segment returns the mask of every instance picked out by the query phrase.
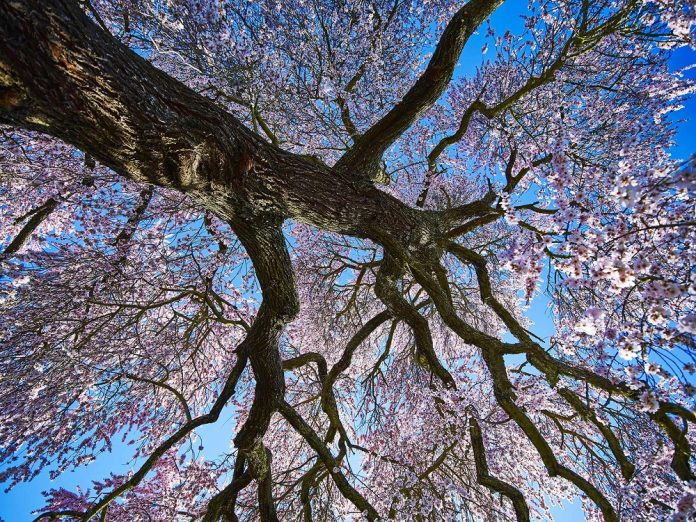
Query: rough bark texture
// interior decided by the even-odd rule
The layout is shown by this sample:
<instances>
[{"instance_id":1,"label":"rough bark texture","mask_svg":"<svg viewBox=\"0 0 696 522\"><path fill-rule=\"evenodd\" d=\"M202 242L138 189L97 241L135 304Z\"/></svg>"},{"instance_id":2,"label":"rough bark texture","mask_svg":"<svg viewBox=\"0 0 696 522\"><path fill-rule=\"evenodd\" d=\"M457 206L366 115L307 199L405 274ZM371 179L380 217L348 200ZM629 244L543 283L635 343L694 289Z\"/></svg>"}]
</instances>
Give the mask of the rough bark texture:
<instances>
[{"instance_id":1,"label":"rough bark texture","mask_svg":"<svg viewBox=\"0 0 696 522\"><path fill-rule=\"evenodd\" d=\"M447 239L468 219L494 214L492 191L479 201L439 213L413 208L376 188L371 180L383 153L445 90L465 41L502 0L473 0L462 7L448 25L424 74L395 107L357 140L355 145L333 169L282 150L246 128L234 115L160 71L94 24L74 1L62 0L0 0L0 119L2 123L47 133L74 145L127 178L179 190L230 224L251 257L263 294L263 302L245 340L237 348L241 361L210 414L194 419L164 443L128 483L129 488L142 479L160 455L197 426L216 420L248 359L256 380L256 393L249 417L234 441L242 456L233 483L213 500L206 520L236 519L233 510L237 492L255 479L258 483L258 497L263 520L277 520L272 494L271 456L260 443L274 412L279 411L289 424L303 436L344 496L373 521L378 513L336 467L336 460L325 443L285 400L283 366L277 346L284 326L296 316L299 307L290 260L281 227L286 219L295 219L326 230L373 240L385 249L375 292L388 309L368 323L348 345L338 364L327 372L326 361L317 356L286 363L286 369L315 362L323 375L322 407L331 420L331 438L342 431L331 386L350 361L353 351L371 331L392 316L413 329L417 350L433 374L448 387L455 383L436 356L427 320L399 294L396 283L407 270L422 287L444 321L463 341L480 347L493 380L496 400L536 447L550 475L560 475L576 485L601 508L607 521L618 517L601 491L561 464L532 421L518 405L504 365L504 354L522 353L553 386L562 374L633 401L637 392L555 359L540 347L493 296L484 259ZM506 344L471 327L456 313L440 258L446 249L476 270L482 297L519 341ZM510 498L519 520L528 520L528 508L518 489L489 474L480 426L474 421L471 428L478 482ZM676 446L673 466L684 480L693 479L685 433L678 430L666 413L693 422L694 414L677 406L663 403L656 417ZM629 477L634 469L608 432L609 444ZM261 473L246 462L258 451L265 457L266 469ZM122 492L117 490L98 503L87 515L94 516ZM50 207L44 206L27 223L27 235ZM569 404L585 415L584 405L569 397Z\"/></svg>"},{"instance_id":2,"label":"rough bark texture","mask_svg":"<svg viewBox=\"0 0 696 522\"><path fill-rule=\"evenodd\" d=\"M126 177L186 192L223 219L228 220L237 215L246 217L269 213L281 218L293 218L325 229L368 237L370 228L378 224L384 229L407 233L424 221L417 212L363 180L359 172L349 171L340 174L300 156L288 153L268 143L241 124L239 120L214 103L158 70L141 57L123 46L93 23L74 2L53 0L46 2L3 2L0 7L2 21L0 48L0 121L50 134L74 145Z\"/></svg>"}]
</instances>

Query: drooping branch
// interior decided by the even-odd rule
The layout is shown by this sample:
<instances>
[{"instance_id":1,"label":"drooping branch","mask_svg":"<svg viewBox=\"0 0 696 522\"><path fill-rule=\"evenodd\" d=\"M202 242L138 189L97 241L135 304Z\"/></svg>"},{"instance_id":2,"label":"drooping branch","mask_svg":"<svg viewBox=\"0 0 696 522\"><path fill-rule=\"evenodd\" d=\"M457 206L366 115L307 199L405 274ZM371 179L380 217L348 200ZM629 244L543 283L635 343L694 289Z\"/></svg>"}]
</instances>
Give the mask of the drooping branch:
<instances>
[{"instance_id":1,"label":"drooping branch","mask_svg":"<svg viewBox=\"0 0 696 522\"><path fill-rule=\"evenodd\" d=\"M345 97L341 94L337 94L336 99L336 103L339 107L341 119L345 129L354 143L358 140L360 134L352 118L348 104ZM374 36L370 40L370 51L373 52L379 40L380 28L386 30L392 21L397 11L398 2L395 2L385 21L375 10L375 27L373 32ZM344 93L350 96L354 91L357 84L365 74L367 67L367 61L363 61L343 89ZM385 179L375 181L386 183ZM322 28L325 29L326 25L322 22Z\"/></svg>"},{"instance_id":2,"label":"drooping branch","mask_svg":"<svg viewBox=\"0 0 696 522\"><path fill-rule=\"evenodd\" d=\"M238 97L229 94L219 89L212 85L211 85L205 90L212 89L216 97L220 97L228 101L246 108L250 111L252 124L255 131L259 126L272 145L279 145L279 140L277 136L268 125L260 113L256 104L250 101L246 101Z\"/></svg>"},{"instance_id":3,"label":"drooping branch","mask_svg":"<svg viewBox=\"0 0 696 522\"><path fill-rule=\"evenodd\" d=\"M337 432L340 436L339 444L341 448L341 459L346 450L345 445L348 440L348 436L340 418L333 386L340 375L350 366L353 354L358 347L380 326L393 316L387 311L383 311L377 314L363 325L349 340L339 360L328 370L326 360L321 354L314 352L308 352L293 358L283 361L283 370L290 370L296 369L311 362L316 364L321 386L320 399L322 409L329 419L329 428L324 438L325 442L332 442Z\"/></svg>"},{"instance_id":4,"label":"drooping branch","mask_svg":"<svg viewBox=\"0 0 696 522\"><path fill-rule=\"evenodd\" d=\"M610 426L600 421L592 408L585 404L579 396L566 388L560 388L558 392L576 411L589 420L598 428L606 440L609 447L621 470L623 478L627 481L631 479L635 471L635 466L628 458L622 448L619 441Z\"/></svg>"},{"instance_id":5,"label":"drooping branch","mask_svg":"<svg viewBox=\"0 0 696 522\"><path fill-rule=\"evenodd\" d=\"M489 471L483 437L480 426L475 418L472 415L469 419L469 432L471 440L474 457L477 479L480 484L493 490L501 493L510 499L514 508L518 522L527 522L530 520L529 515L529 509L523 494L517 488L510 484L491 475Z\"/></svg>"},{"instance_id":6,"label":"drooping branch","mask_svg":"<svg viewBox=\"0 0 696 522\"><path fill-rule=\"evenodd\" d=\"M447 248L462 261L473 265L477 276L480 294L482 302L490 306L501 319L512 334L521 341L527 342L531 342L531 338L527 332L507 309L493 294L489 274L486 268L486 263L485 258L476 252L455 243L450 243Z\"/></svg>"},{"instance_id":7,"label":"drooping branch","mask_svg":"<svg viewBox=\"0 0 696 522\"><path fill-rule=\"evenodd\" d=\"M342 446L347 438L346 430L341 422L332 385L327 385L327 380L328 368L326 360L321 354L314 352L308 352L293 358L284 360L283 365L283 370L293 370L301 367L311 362L316 364L320 384L322 388L320 394L322 408L329 420L329 427L324 440L330 443L334 439L336 432L340 433L341 440L339 442Z\"/></svg>"},{"instance_id":8,"label":"drooping branch","mask_svg":"<svg viewBox=\"0 0 696 522\"><path fill-rule=\"evenodd\" d=\"M322 384L321 397L321 401L322 407L332 421L332 427L327 435L327 441L333 441L333 431L339 430L342 444L348 438L340 420L333 390L333 386L339 375L347 369L351 364L353 353L369 336L374 331L392 316L388 311L383 311L376 315L362 326L351 338L348 342L340 358L331 368Z\"/></svg>"},{"instance_id":9,"label":"drooping branch","mask_svg":"<svg viewBox=\"0 0 696 522\"><path fill-rule=\"evenodd\" d=\"M375 288L375 294L387 307L392 314L408 324L414 335L417 357L422 357L427 361L427 365L432 373L440 379L446 387L455 387L454 380L450 373L440 362L434 349L431 331L427 321L418 311L415 306L411 305L407 300L403 298L396 285L397 279L400 275L398 261L386 252L385 257L378 273Z\"/></svg>"},{"instance_id":10,"label":"drooping branch","mask_svg":"<svg viewBox=\"0 0 696 522\"><path fill-rule=\"evenodd\" d=\"M411 497L414 489L416 489L417 485L428 479L430 475L441 469L449 456L457 445L456 441L445 447L442 451L425 470L417 474L418 482L410 487L403 487L399 489L400 494L407 498ZM395 519L397 515L396 504L395 506L396 497L392 501L388 516L390 520ZM383 458L381 459L395 464L405 465L388 457L382 457L378 455L374 455L374 456ZM417 469L413 468L412 471L415 473Z\"/></svg>"},{"instance_id":11,"label":"drooping branch","mask_svg":"<svg viewBox=\"0 0 696 522\"><path fill-rule=\"evenodd\" d=\"M571 482L590 498L602 512L605 522L618 522L618 517L613 507L604 494L585 478L559 462L558 458L548 442L523 409L516 404L513 386L509 379L502 354L491 350L483 350L482 355L493 381L493 388L495 397L498 404L522 430L536 449L550 476L559 476Z\"/></svg>"},{"instance_id":12,"label":"drooping branch","mask_svg":"<svg viewBox=\"0 0 696 522\"><path fill-rule=\"evenodd\" d=\"M605 391L621 395L634 401L638 399L639 392L624 385L614 383L608 379L583 368L573 366L555 359L532 340L529 334L506 308L493 295L485 259L479 254L455 243L449 243L448 249L462 261L474 265L478 280L482 301L490 306L509 329L521 342L513 347L509 344L504 353L526 353L529 361L544 374L550 385L555 386L560 375L565 375L590 384ZM670 403L661 402L659 411L650 415L662 427L673 443L675 448L671 465L681 480L690 480L694 476L689 463L691 456L691 447L686 438L688 422L696 422L694 415L681 407ZM601 423L590 409L586 406L570 390L560 390L559 393L580 413L591 420L604 436L627 481L633 474L635 468L625 455L612 430ZM669 412L681 416L685 423L684 431L678 429L665 413Z\"/></svg>"},{"instance_id":13,"label":"drooping branch","mask_svg":"<svg viewBox=\"0 0 696 522\"><path fill-rule=\"evenodd\" d=\"M142 377L136 375L128 372L124 372L123 376L131 380L149 384L156 388L161 388L173 394L181 406L186 418L188 422L192 421L192 417L190 407L183 394L167 383L163 380L155 380Z\"/></svg>"},{"instance_id":14,"label":"drooping branch","mask_svg":"<svg viewBox=\"0 0 696 522\"><path fill-rule=\"evenodd\" d=\"M247 361L246 357L240 357L230 373L217 399L207 414L201 415L186 423L157 447L135 473L124 483L111 491L95 504L89 511L79 514L78 518L88 520L98 514L112 502L124 493L138 485L156 464L162 456L196 428L208 424L216 422L228 400L233 396L238 382L246 366ZM36 522L52 517L52 513L43 513L36 518Z\"/></svg>"},{"instance_id":15,"label":"drooping branch","mask_svg":"<svg viewBox=\"0 0 696 522\"><path fill-rule=\"evenodd\" d=\"M556 359L535 343L521 343L514 347L509 344L507 353L522 353L526 354L528 361L543 373L548 382L553 385L558 382L559 376L566 376L578 381L583 382L609 393L624 397L632 401L638 401L641 392L622 383L617 383L603 376L581 367L571 365L563 361ZM690 464L692 453L692 449L686 436L689 423L696 423L696 416L693 412L682 406L674 403L659 400L659 410L649 415L657 424L661 426L674 445L674 452L671 465L676 474L683 480L694 480L694 474ZM684 429L680 431L668 415L678 416L684 422Z\"/></svg>"},{"instance_id":16,"label":"drooping branch","mask_svg":"<svg viewBox=\"0 0 696 522\"><path fill-rule=\"evenodd\" d=\"M506 344L473 328L460 318L446 292L428 273L426 268L427 264L412 260L410 264L411 270L416 279L426 290L432 299L446 324L466 342L480 347L483 359L493 380L495 397L498 404L519 426L536 449L550 475L563 477L578 487L599 507L607 521L618 521L617 515L610 502L592 483L569 468L561 464L550 445L524 411L516 404L512 385L508 377L503 356L506 352ZM533 344L525 332L526 340L519 345L525 346ZM391 244L400 256L409 256L404 252L398 250L398 246Z\"/></svg>"}]
</instances>

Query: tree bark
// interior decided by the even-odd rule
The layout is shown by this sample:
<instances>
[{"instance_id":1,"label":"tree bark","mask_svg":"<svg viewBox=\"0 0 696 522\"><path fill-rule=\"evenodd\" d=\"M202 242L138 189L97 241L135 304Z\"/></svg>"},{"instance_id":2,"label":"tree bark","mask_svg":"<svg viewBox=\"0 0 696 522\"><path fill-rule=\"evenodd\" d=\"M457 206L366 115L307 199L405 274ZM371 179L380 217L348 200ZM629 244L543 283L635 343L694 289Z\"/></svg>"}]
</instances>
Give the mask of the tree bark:
<instances>
[{"instance_id":1,"label":"tree bark","mask_svg":"<svg viewBox=\"0 0 696 522\"><path fill-rule=\"evenodd\" d=\"M560 463L551 447L516 401L505 367L504 354L523 353L553 387L561 374L635 401L635 393L591 372L557 360L536 344L512 315L494 298L484 258L447 240L467 218L478 217L477 225L487 222L496 195L491 191L478 201L439 212L413 208L373 186L374 167L386 149L438 98L448 83L458 55L472 31L502 0L470 0L450 22L426 71L402 100L367 132L333 169L280 149L245 127L234 115L159 70L93 23L73 0L0 0L0 122L49 134L75 146L128 179L179 190L231 225L251 258L263 293L263 302L245 340L238 347L242 367L230 379L212 412L191 421L159 447L162 454L197 426L217 419L248 359L256 380L255 398L247 419L234 441L242 454L258 447L274 412L279 411L317 454L341 493L373 521L378 513L344 476L327 445L285 400L283 368L278 345L284 326L296 316L299 307L290 260L282 231L282 223L289 218L329 231L374 240L386 251L374 293L388 306L385 314L404 321L414 332L418 349L443 384L454 385L454 380L437 359L427 320L401 296L395 283L407 270L427 293L444 322L465 342L479 347L493 381L495 399L533 443L550 474L562 476L580 488L599 506L608 521L618 518L605 496L588 481ZM445 248L476 271L482 299L521 342L507 344L474 328L458 315L440 259ZM693 413L663 402L655 418L676 446L672 467L683 480L693 478L686 430L680 431L666 413L694 422ZM489 475L479 426L472 424L471 436L479 451L476 464L479 482L511 498L520 520L526 520L528 508L516 489ZM379 316L364 326L335 367L327 374L322 403L337 429L340 423L329 387L369 330L381 323ZM212 520L253 477L240 474L215 502ZM276 518L270 477L264 477L258 491L267 521ZM128 483L129 487L141 480L159 457L155 453ZM118 488L93 508L96 514L121 492ZM39 225L39 212L26 226L27 235Z\"/></svg>"},{"instance_id":2,"label":"tree bark","mask_svg":"<svg viewBox=\"0 0 696 522\"><path fill-rule=\"evenodd\" d=\"M226 222L236 216L252 217L270 213L282 219L291 218L328 230L367 238L376 226L399 237L409 237L414 229L423 229L426 213L415 210L376 188L356 171L339 172L278 148L248 129L232 114L159 70L102 30L71 0L30 0L19 2L1 0L0 13L0 122L50 134L81 149L126 178L183 191Z\"/></svg>"}]
</instances>

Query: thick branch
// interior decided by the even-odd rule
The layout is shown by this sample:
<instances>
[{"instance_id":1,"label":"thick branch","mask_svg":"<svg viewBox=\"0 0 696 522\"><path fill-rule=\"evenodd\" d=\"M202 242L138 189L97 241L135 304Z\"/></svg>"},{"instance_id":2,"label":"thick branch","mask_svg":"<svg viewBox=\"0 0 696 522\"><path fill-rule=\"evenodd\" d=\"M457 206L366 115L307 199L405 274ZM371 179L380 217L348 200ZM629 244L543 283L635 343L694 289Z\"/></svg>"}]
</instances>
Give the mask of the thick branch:
<instances>
[{"instance_id":1,"label":"thick branch","mask_svg":"<svg viewBox=\"0 0 696 522\"><path fill-rule=\"evenodd\" d=\"M477 27L501 4L503 0L469 0L451 19L444 31L425 71L397 105L393 108L359 138L353 148L340 159L336 166L340 170L354 170L371 176L377 171L377 167L383 154L392 143L417 120L420 115L433 105L443 92L449 83L464 46Z\"/></svg>"},{"instance_id":2,"label":"thick branch","mask_svg":"<svg viewBox=\"0 0 696 522\"><path fill-rule=\"evenodd\" d=\"M299 306L290 259L279 223L256 223L252 224L240 219L232 221L232 226L253 262L263 295L263 301L256 318L245 342L237 349L240 354L249 358L255 377L256 383L254 399L247 419L234 440L236 446L242 451L249 451L254 448L268 428L271 417L277 406L284 398L285 389L282 363L278 349L278 343L285 324L293 319L299 311Z\"/></svg>"},{"instance_id":3,"label":"thick branch","mask_svg":"<svg viewBox=\"0 0 696 522\"><path fill-rule=\"evenodd\" d=\"M493 380L494 395L498 404L515 422L519 426L536 449L550 476L560 476L571 482L588 496L597 506L601 511L606 522L618 522L618 517L613 507L604 494L586 479L560 463L551 446L525 412L516 403L512 384L508 378L502 354L483 349L482 354Z\"/></svg>"},{"instance_id":4,"label":"thick branch","mask_svg":"<svg viewBox=\"0 0 696 522\"><path fill-rule=\"evenodd\" d=\"M237 215L252 216L262 212L310 223L323 229L365 237L366 231L378 215L380 225L405 237L423 219L405 204L370 185L355 182L355 175L334 173L326 166L280 149L245 127L239 120L216 104L155 68L150 63L118 42L87 17L74 1L66 0L28 0L23 3L0 0L0 122L46 133L72 144L123 176L133 180L176 189L190 195L205 208L226 221Z\"/></svg>"}]
</instances>

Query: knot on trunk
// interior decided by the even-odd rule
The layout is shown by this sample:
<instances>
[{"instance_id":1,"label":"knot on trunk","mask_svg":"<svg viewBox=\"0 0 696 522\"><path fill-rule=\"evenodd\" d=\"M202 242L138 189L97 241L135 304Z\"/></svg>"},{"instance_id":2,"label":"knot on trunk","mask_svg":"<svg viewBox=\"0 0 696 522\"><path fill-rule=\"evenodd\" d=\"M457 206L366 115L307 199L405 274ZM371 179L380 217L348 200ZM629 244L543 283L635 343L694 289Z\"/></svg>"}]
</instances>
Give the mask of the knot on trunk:
<instances>
[{"instance_id":1,"label":"knot on trunk","mask_svg":"<svg viewBox=\"0 0 696 522\"><path fill-rule=\"evenodd\" d=\"M164 179L157 182L168 185L183 191L203 189L214 183L226 186L234 175L234 169L221 147L212 137L203 138L192 136L183 136L179 135L164 136L161 141L161 148L162 152L161 162Z\"/></svg>"}]
</instances>

